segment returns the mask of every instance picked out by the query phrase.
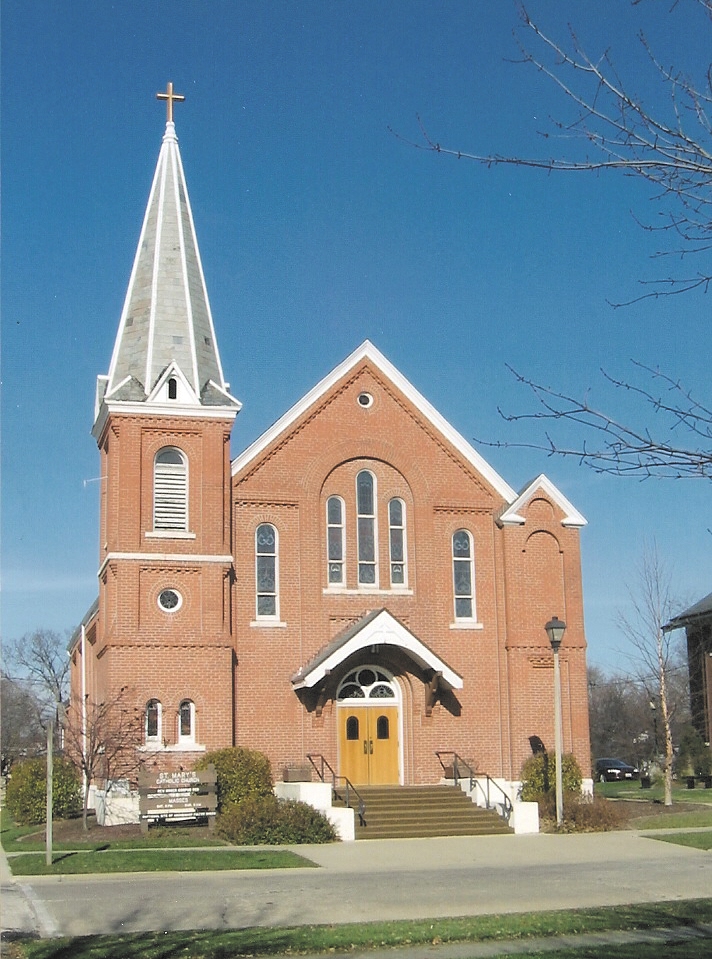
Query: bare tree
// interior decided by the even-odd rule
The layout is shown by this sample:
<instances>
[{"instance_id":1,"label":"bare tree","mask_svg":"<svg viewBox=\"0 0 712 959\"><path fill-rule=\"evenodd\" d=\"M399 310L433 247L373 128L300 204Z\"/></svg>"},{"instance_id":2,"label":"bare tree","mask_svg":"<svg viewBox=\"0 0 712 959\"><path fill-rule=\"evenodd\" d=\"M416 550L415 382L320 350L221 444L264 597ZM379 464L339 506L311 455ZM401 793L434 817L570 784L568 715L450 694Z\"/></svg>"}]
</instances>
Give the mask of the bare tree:
<instances>
[{"instance_id":1,"label":"bare tree","mask_svg":"<svg viewBox=\"0 0 712 959\"><path fill-rule=\"evenodd\" d=\"M42 705L33 692L32 687L19 680L15 680L3 675L0 679L0 736L3 767L3 774L6 767L21 756L34 755L43 751L46 740L46 735L42 725Z\"/></svg>"},{"instance_id":2,"label":"bare tree","mask_svg":"<svg viewBox=\"0 0 712 959\"><path fill-rule=\"evenodd\" d=\"M65 729L65 753L82 773L84 785L83 810L83 829L88 831L89 786L100 781L109 789L116 780L134 778L147 758L138 751L137 744L141 742L143 730L143 715L138 708L130 704L127 690L124 686L115 698L99 702L87 699L84 715L74 705L68 708Z\"/></svg>"},{"instance_id":3,"label":"bare tree","mask_svg":"<svg viewBox=\"0 0 712 959\"><path fill-rule=\"evenodd\" d=\"M617 69L609 50L589 55L572 28L564 39L554 39L520 6L521 30L518 37L520 61L548 79L561 94L564 119L551 119L549 128L542 131L543 142L560 144L563 152L556 156L522 156L472 151L446 146L433 136L419 117L421 137L410 145L435 153L477 162L490 167L504 164L562 173L615 171L641 179L649 184L659 213L654 222L639 222L643 229L657 234L662 244L656 255L698 265L681 276L668 275L654 281L642 281L646 290L628 301L708 289L712 276L709 260L712 240L712 64L697 81L682 69L663 66L642 32L638 38L663 95L652 107L634 94ZM642 403L641 424L627 423L590 404L588 396L573 397L514 372L519 381L530 388L539 404L536 413L504 416L509 421L532 418L548 421L570 421L584 426L584 440L568 448L547 433L544 442L530 444L498 443L486 445L526 446L576 458L596 471L621 475L712 478L712 405L667 373L637 365L636 373L644 373L642 380L621 380L603 374L616 388L633 393ZM686 17L685 30L708 31L712 23L712 0L675 0L665 12L671 17ZM655 429L649 426L651 412L655 420Z\"/></svg>"},{"instance_id":4,"label":"bare tree","mask_svg":"<svg viewBox=\"0 0 712 959\"><path fill-rule=\"evenodd\" d=\"M670 575L654 544L645 548L635 581L629 588L629 608L619 613L617 618L618 626L631 645L637 679L646 690L659 718L665 790L665 805L671 805L674 752L673 727L677 705L673 693L673 675L677 665L675 657L676 647L670 633L664 631L665 624L669 622L675 611L671 593Z\"/></svg>"},{"instance_id":5,"label":"bare tree","mask_svg":"<svg viewBox=\"0 0 712 959\"><path fill-rule=\"evenodd\" d=\"M61 705L67 699L70 662L67 652L67 637L51 630L38 629L10 643L4 651L4 657L10 670L18 676L32 684L37 697L42 700L54 719Z\"/></svg>"}]
</instances>

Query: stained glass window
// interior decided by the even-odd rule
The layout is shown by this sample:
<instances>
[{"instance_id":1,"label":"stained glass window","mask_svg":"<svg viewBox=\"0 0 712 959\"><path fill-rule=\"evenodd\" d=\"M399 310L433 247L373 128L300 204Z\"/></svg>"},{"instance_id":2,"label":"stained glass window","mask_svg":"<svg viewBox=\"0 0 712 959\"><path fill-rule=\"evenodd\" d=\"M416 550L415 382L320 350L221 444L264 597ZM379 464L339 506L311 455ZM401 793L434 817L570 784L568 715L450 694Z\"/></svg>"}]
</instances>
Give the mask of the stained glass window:
<instances>
[{"instance_id":1,"label":"stained glass window","mask_svg":"<svg viewBox=\"0 0 712 959\"><path fill-rule=\"evenodd\" d=\"M357 501L358 573L358 581L360 585L377 585L375 496L374 491L375 482L373 474L367 471L361 471L357 477Z\"/></svg>"},{"instance_id":2,"label":"stained glass window","mask_svg":"<svg viewBox=\"0 0 712 959\"><path fill-rule=\"evenodd\" d=\"M277 617L277 530L270 524L261 524L256 531L256 583L257 617Z\"/></svg>"},{"instance_id":3,"label":"stained glass window","mask_svg":"<svg viewBox=\"0 0 712 959\"><path fill-rule=\"evenodd\" d=\"M456 619L475 619L474 574L474 560L471 534L467 530L461 529L455 532L452 539L452 551L455 615Z\"/></svg>"}]
</instances>

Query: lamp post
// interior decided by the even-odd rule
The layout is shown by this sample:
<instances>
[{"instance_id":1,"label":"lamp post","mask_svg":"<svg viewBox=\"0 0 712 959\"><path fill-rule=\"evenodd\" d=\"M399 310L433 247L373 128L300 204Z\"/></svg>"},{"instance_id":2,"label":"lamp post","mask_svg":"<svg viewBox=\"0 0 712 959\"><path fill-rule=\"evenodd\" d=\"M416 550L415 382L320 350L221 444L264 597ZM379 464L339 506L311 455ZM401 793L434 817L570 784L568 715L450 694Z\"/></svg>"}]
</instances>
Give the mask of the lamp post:
<instances>
[{"instance_id":1,"label":"lamp post","mask_svg":"<svg viewBox=\"0 0 712 959\"><path fill-rule=\"evenodd\" d=\"M554 703L555 737L556 777L556 810L557 826L561 827L563 820L562 752L561 692L559 658L559 650L567 624L560 620L554 615L545 627L553 653L554 661Z\"/></svg>"}]
</instances>

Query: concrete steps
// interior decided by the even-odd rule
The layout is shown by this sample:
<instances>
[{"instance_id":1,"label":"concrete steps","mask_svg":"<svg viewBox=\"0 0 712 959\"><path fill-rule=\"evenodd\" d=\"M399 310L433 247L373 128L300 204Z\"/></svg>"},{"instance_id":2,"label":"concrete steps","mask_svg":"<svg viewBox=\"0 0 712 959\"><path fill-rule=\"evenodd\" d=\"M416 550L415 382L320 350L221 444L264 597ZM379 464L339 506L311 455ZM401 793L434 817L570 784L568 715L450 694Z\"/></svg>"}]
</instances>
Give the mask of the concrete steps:
<instances>
[{"instance_id":1,"label":"concrete steps","mask_svg":"<svg viewBox=\"0 0 712 959\"><path fill-rule=\"evenodd\" d=\"M365 804L365 825L356 824L356 839L411 838L478 835L509 834L513 832L496 813L479 808L457 787L446 785L427 786L358 787Z\"/></svg>"}]
</instances>

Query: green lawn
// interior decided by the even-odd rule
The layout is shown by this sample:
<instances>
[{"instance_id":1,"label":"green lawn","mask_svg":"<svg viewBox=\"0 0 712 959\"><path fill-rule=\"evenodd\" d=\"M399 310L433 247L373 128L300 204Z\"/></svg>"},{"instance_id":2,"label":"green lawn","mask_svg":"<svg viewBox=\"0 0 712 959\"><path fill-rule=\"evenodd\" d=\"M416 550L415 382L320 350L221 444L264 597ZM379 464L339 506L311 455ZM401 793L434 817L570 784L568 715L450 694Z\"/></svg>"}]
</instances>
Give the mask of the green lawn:
<instances>
[{"instance_id":1,"label":"green lawn","mask_svg":"<svg viewBox=\"0 0 712 959\"><path fill-rule=\"evenodd\" d=\"M315 867L314 863L287 850L250 850L224 849L206 851L193 849L119 850L102 850L54 853L52 866L47 866L44 853L32 853L9 856L10 867L14 876L61 875L76 875L96 873L114 873L180 871L205 871Z\"/></svg>"},{"instance_id":2,"label":"green lawn","mask_svg":"<svg viewBox=\"0 0 712 959\"><path fill-rule=\"evenodd\" d=\"M657 840L705 850L712 850L712 832L686 832L650 837Z\"/></svg>"},{"instance_id":3,"label":"green lawn","mask_svg":"<svg viewBox=\"0 0 712 959\"><path fill-rule=\"evenodd\" d=\"M422 945L429 948L438 943L518 940L536 937L627 929L631 930L686 926L712 922L712 898L659 904L448 919L283 928L254 928L238 930L153 933L34 941L17 944L17 955L29 959L152 959L179 956L183 959L235 959L239 957L313 953L328 953ZM679 949L675 945L650 947L640 944L618 948L608 946L597 951L568 950L555 953L560 957L604 956L613 959L658 959L661 955L694 959L710 956L710 939L699 944L691 940Z\"/></svg>"},{"instance_id":4,"label":"green lawn","mask_svg":"<svg viewBox=\"0 0 712 959\"><path fill-rule=\"evenodd\" d=\"M594 787L596 794L609 798L634 799L639 801L662 802L664 798L664 788L662 782L654 782L651 789L643 790L638 780L606 783L596 783ZM693 790L688 790L683 783L675 782L673 786L673 803L690 802L708 805L712 805L712 789L704 789L699 785Z\"/></svg>"}]
</instances>

